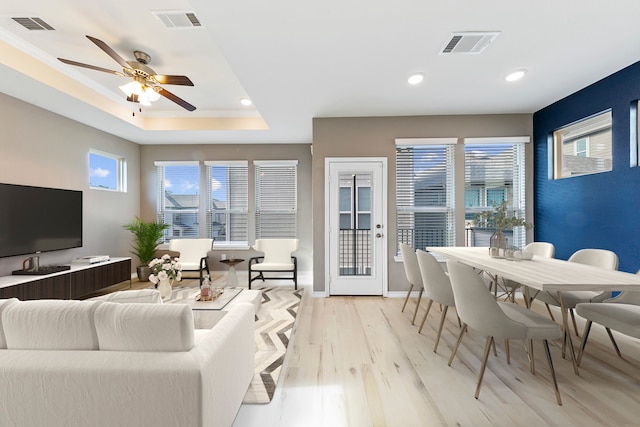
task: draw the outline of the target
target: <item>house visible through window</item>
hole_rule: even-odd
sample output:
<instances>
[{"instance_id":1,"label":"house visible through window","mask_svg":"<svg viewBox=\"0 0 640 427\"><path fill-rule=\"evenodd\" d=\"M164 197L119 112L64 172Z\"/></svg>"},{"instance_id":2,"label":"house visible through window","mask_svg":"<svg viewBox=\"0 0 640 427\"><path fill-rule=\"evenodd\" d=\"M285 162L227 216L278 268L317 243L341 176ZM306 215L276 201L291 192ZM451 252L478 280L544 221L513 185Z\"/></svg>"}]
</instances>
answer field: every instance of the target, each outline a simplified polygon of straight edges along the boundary
<instances>
[{"instance_id":1,"label":"house visible through window","mask_svg":"<svg viewBox=\"0 0 640 427\"><path fill-rule=\"evenodd\" d=\"M607 111L557 130L553 133L554 147L554 179L609 171L612 170L612 118L611 111Z\"/></svg>"},{"instance_id":2,"label":"house visible through window","mask_svg":"<svg viewBox=\"0 0 640 427\"><path fill-rule=\"evenodd\" d=\"M490 236L496 230L483 228L474 222L475 215L480 212L490 210L506 201L509 215L524 218L525 214L525 143L529 138L469 138L464 140L465 166L465 246L488 246ZM504 230L510 245L523 247L526 243L525 227L518 227L513 230Z\"/></svg>"},{"instance_id":3,"label":"house visible through window","mask_svg":"<svg viewBox=\"0 0 640 427\"><path fill-rule=\"evenodd\" d=\"M248 161L228 161L212 162L206 161L207 201L207 235L214 240L213 246L248 246Z\"/></svg>"},{"instance_id":4,"label":"house visible through window","mask_svg":"<svg viewBox=\"0 0 640 427\"><path fill-rule=\"evenodd\" d=\"M396 207L397 244L404 243L416 248L423 248L429 246L453 246L455 242L454 209L455 202L454 173L455 137L445 139L396 139Z\"/></svg>"},{"instance_id":5,"label":"house visible through window","mask_svg":"<svg viewBox=\"0 0 640 427\"><path fill-rule=\"evenodd\" d=\"M126 163L124 158L119 156L95 150L90 150L89 155L89 186L93 189L99 189L126 192Z\"/></svg>"},{"instance_id":6,"label":"house visible through window","mask_svg":"<svg viewBox=\"0 0 640 427\"><path fill-rule=\"evenodd\" d=\"M165 234L165 242L175 238L199 238L199 193L200 171L198 162L156 162L157 172L157 187L158 191L157 202L158 220L170 225Z\"/></svg>"},{"instance_id":7,"label":"house visible through window","mask_svg":"<svg viewBox=\"0 0 640 427\"><path fill-rule=\"evenodd\" d=\"M297 234L297 160L292 161L255 161L255 238L295 238Z\"/></svg>"}]
</instances>

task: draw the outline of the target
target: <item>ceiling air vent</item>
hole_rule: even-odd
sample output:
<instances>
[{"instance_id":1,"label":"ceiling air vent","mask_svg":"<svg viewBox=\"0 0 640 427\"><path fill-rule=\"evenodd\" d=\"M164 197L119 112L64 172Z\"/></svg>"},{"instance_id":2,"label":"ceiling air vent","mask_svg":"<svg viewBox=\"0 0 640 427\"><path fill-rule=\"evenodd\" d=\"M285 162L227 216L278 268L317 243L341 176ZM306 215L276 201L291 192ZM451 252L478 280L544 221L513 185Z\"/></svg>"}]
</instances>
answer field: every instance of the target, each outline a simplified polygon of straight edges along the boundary
<instances>
[{"instance_id":1,"label":"ceiling air vent","mask_svg":"<svg viewBox=\"0 0 640 427\"><path fill-rule=\"evenodd\" d=\"M151 13L168 28L173 29L185 29L202 27L202 25L196 16L192 11L152 11Z\"/></svg>"},{"instance_id":2,"label":"ceiling air vent","mask_svg":"<svg viewBox=\"0 0 640 427\"><path fill-rule=\"evenodd\" d=\"M48 24L43 20L39 18L15 17L14 16L13 20L24 27L28 30L32 31L33 30L54 30L54 28Z\"/></svg>"},{"instance_id":3,"label":"ceiling air vent","mask_svg":"<svg viewBox=\"0 0 640 427\"><path fill-rule=\"evenodd\" d=\"M440 54L449 54L453 53L458 54L478 54L484 51L487 46L501 33L499 32L459 32L457 33L452 33L451 35L440 52Z\"/></svg>"}]
</instances>

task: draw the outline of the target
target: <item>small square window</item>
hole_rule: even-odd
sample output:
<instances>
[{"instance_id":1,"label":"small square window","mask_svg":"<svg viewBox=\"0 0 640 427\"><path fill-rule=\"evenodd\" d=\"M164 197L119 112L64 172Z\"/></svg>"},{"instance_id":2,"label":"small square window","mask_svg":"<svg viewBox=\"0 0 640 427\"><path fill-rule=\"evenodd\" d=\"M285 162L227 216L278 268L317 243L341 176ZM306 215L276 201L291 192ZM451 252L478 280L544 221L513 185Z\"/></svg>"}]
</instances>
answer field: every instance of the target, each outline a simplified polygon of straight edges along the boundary
<instances>
[{"instance_id":1,"label":"small square window","mask_svg":"<svg viewBox=\"0 0 640 427\"><path fill-rule=\"evenodd\" d=\"M89 154L89 188L96 189L125 192L126 190L125 175L125 162L124 158L114 155L102 152L91 150Z\"/></svg>"},{"instance_id":2,"label":"small square window","mask_svg":"<svg viewBox=\"0 0 640 427\"><path fill-rule=\"evenodd\" d=\"M612 118L611 111L607 111L557 130L553 133L554 147L554 179L604 172L612 170Z\"/></svg>"}]
</instances>

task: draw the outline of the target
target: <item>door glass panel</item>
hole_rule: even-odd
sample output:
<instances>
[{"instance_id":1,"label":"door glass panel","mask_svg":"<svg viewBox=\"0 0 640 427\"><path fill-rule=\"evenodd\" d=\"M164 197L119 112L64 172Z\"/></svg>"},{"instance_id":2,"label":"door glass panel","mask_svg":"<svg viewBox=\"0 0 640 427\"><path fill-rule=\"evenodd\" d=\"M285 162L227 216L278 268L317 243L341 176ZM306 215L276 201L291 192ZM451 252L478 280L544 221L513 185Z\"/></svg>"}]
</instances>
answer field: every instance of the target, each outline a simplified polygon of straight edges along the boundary
<instances>
[{"instance_id":1,"label":"door glass panel","mask_svg":"<svg viewBox=\"0 0 640 427\"><path fill-rule=\"evenodd\" d=\"M356 174L350 173L343 173L339 175L340 198L339 202L340 212L339 261L339 275L344 276L370 276L372 271L371 265L372 259L371 207L371 186L372 178L371 173ZM357 218L357 224L352 224L351 218Z\"/></svg>"}]
</instances>

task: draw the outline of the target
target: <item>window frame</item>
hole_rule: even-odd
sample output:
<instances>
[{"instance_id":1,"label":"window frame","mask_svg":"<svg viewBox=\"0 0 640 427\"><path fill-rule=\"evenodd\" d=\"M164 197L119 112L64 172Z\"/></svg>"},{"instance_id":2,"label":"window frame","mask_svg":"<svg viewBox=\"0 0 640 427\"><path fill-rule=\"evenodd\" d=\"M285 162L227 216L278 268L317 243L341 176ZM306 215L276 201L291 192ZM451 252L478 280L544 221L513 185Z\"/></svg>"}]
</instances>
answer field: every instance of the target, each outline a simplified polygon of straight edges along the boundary
<instances>
[{"instance_id":1,"label":"window frame","mask_svg":"<svg viewBox=\"0 0 640 427\"><path fill-rule=\"evenodd\" d=\"M206 190L206 234L208 238L213 238L213 249L220 249L249 248L249 162L245 160L243 161L205 161ZM229 208L228 199L225 209L213 209L213 194L212 190L213 170L214 167L222 167L240 169L244 169L244 182L237 183L243 187L238 190L241 194L229 194L233 187L229 187L225 195L227 199L231 197L237 200L241 199L242 207L236 208ZM217 240L213 235L212 223L215 215L225 215L225 240ZM240 228L244 228L244 240L229 240L233 233L228 230L231 226L235 231ZM235 218L244 216L244 227L241 225L235 225ZM227 183L229 183L229 172L227 169Z\"/></svg>"},{"instance_id":2,"label":"window frame","mask_svg":"<svg viewBox=\"0 0 640 427\"><path fill-rule=\"evenodd\" d=\"M266 238L298 238L297 220L298 188L298 160L254 160L254 183L255 239ZM274 218L285 214L289 216L292 224L286 224L281 222L269 227L263 226L262 220L270 216ZM271 169L274 174L280 173L277 188L278 197L270 197L275 194L275 179L263 180L261 172ZM273 208L274 205L282 206L286 204L286 208Z\"/></svg>"},{"instance_id":3,"label":"window frame","mask_svg":"<svg viewBox=\"0 0 640 427\"><path fill-rule=\"evenodd\" d=\"M551 139L553 145L552 178L555 180L609 172L613 170L613 117L611 108L563 126L557 129L552 132ZM596 159L594 163L603 163L605 166L592 171L580 172L565 171L565 157L569 155L564 151L564 145L570 143L574 143L583 139L587 138L586 147L586 156L579 156L575 144L570 153L575 157L591 159ZM609 152L610 157L606 158L602 157L592 157L592 151L590 147L592 137L603 132L608 132L608 141L609 147L604 150ZM610 165L606 167L607 162Z\"/></svg>"},{"instance_id":4,"label":"window frame","mask_svg":"<svg viewBox=\"0 0 640 427\"><path fill-rule=\"evenodd\" d=\"M167 223L167 212L174 214L178 212L190 214L195 214L196 232L183 235L181 234L177 236L170 232L173 228L172 222L169 222L170 226L165 232L161 243L167 243L174 238L200 238L200 216L201 208L200 203L201 195L200 180L201 170L199 161L154 161L156 168L156 189L157 199L156 203L157 209L157 221ZM197 178L196 183L198 191L196 195L192 199L197 200L198 206L194 207L189 207L183 210L175 210L167 209L165 204L166 198L166 167L178 167L181 166L195 166L197 169Z\"/></svg>"},{"instance_id":5,"label":"window frame","mask_svg":"<svg viewBox=\"0 0 640 427\"><path fill-rule=\"evenodd\" d=\"M127 167L126 158L122 156L95 149L90 149L88 155L89 188L95 190L118 192L127 192L127 182L126 178L127 174ZM92 171L91 164L91 157L92 155L115 161L116 165L115 171L116 177L116 188L112 188L92 185L91 182Z\"/></svg>"}]
</instances>

